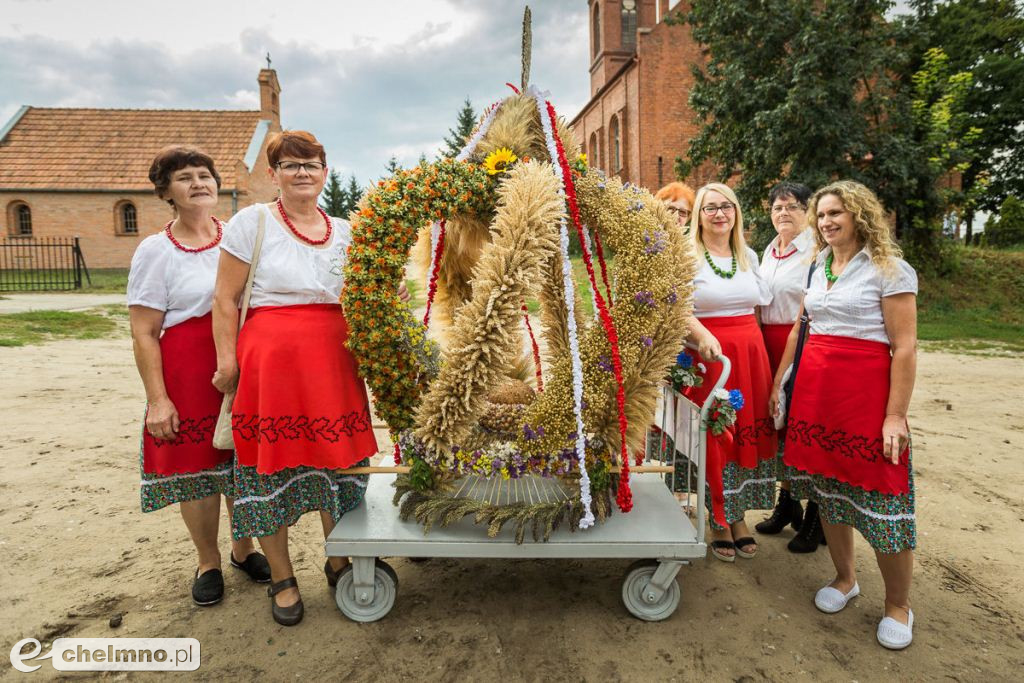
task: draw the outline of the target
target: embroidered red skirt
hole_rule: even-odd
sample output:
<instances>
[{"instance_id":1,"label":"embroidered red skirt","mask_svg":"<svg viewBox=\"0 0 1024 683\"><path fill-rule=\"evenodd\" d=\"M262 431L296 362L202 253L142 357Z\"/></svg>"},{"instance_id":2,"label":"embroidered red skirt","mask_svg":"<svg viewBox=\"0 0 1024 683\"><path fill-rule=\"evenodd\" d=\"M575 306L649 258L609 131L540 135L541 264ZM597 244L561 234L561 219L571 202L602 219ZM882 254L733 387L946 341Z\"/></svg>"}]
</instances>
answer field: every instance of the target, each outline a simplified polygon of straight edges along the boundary
<instances>
[{"instance_id":1,"label":"embroidered red skirt","mask_svg":"<svg viewBox=\"0 0 1024 683\"><path fill-rule=\"evenodd\" d=\"M716 437L708 433L707 456L707 478L712 500L712 511L718 524L726 527L722 473L727 463L736 463L742 468L755 470L761 461L772 460L776 457L777 437L773 420L768 414L768 401L773 380L761 331L753 315L701 318L700 322L714 335L721 345L723 354L731 360L731 372L725 386L726 390L738 389L743 393L744 404L731 431ZM684 393L694 403L701 405L710 393L722 372L722 364L704 359L699 359L708 368L701 386L688 388Z\"/></svg>"},{"instance_id":2,"label":"embroidered red skirt","mask_svg":"<svg viewBox=\"0 0 1024 683\"><path fill-rule=\"evenodd\" d=\"M909 493L909 450L902 453L898 464L891 464L883 455L882 429L889 394L891 356L889 346L885 343L830 335L810 335L804 348L787 421L784 463L808 473L829 477L865 490L897 495Z\"/></svg>"},{"instance_id":3,"label":"embroidered red skirt","mask_svg":"<svg viewBox=\"0 0 1024 683\"><path fill-rule=\"evenodd\" d=\"M770 367L773 377L777 371L788 340L789 335L794 325L792 324L763 324L761 329L769 361Z\"/></svg>"},{"instance_id":4,"label":"embroidered red skirt","mask_svg":"<svg viewBox=\"0 0 1024 683\"><path fill-rule=\"evenodd\" d=\"M184 473L195 473L215 466L231 459L232 451L213 448L212 438L223 395L210 383L216 368L216 352L213 339L211 313L200 317L192 318L164 330L160 340L163 377L166 390L178 413L180 424L177 438L173 440L157 440L145 430L143 438L143 471L149 474L166 475Z\"/></svg>"},{"instance_id":5,"label":"embroidered red skirt","mask_svg":"<svg viewBox=\"0 0 1024 683\"><path fill-rule=\"evenodd\" d=\"M271 474L286 468L302 466L329 469L348 467L377 452L364 381L358 376L356 360L345 346L348 332L341 306L337 304L313 304L309 305L270 306L251 309L239 337L237 351L240 370L240 379L232 411L234 440L238 462L245 466L255 466L259 474Z\"/></svg>"}]
</instances>

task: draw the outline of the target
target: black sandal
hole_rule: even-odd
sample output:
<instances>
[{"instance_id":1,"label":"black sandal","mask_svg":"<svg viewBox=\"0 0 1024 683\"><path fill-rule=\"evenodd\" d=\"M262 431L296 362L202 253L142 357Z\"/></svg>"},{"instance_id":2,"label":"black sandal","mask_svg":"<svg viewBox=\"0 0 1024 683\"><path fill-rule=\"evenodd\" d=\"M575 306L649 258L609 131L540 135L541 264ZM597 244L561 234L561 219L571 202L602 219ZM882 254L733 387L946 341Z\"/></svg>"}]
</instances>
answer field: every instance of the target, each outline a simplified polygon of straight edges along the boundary
<instances>
[{"instance_id":1,"label":"black sandal","mask_svg":"<svg viewBox=\"0 0 1024 683\"><path fill-rule=\"evenodd\" d=\"M342 573L350 566L350 562L346 563L342 568L336 571L331 567L330 559L325 561L324 571L329 587L335 588Z\"/></svg>"},{"instance_id":2,"label":"black sandal","mask_svg":"<svg viewBox=\"0 0 1024 683\"><path fill-rule=\"evenodd\" d=\"M269 564L265 556L256 551L252 551L242 562L237 561L233 556L233 552L229 554L231 566L245 572L250 579L257 583L269 583L271 580L271 573Z\"/></svg>"},{"instance_id":3,"label":"black sandal","mask_svg":"<svg viewBox=\"0 0 1024 683\"><path fill-rule=\"evenodd\" d=\"M711 552L713 556L722 561L731 563L735 561L735 555L725 555L716 551L719 549L729 549L736 550L735 544L733 541L723 540L713 540L711 544Z\"/></svg>"},{"instance_id":4,"label":"black sandal","mask_svg":"<svg viewBox=\"0 0 1024 683\"><path fill-rule=\"evenodd\" d=\"M733 543L734 543L737 555L745 559L751 559L757 554L758 550L756 549L757 543L755 539L751 537L742 537L744 538L735 539ZM755 546L755 550L753 552L745 551L740 548L743 546L751 546L751 545Z\"/></svg>"},{"instance_id":5,"label":"black sandal","mask_svg":"<svg viewBox=\"0 0 1024 683\"><path fill-rule=\"evenodd\" d=\"M290 606L284 607L279 606L273 598L277 594L289 588L299 588L294 575L278 582L274 583L268 588L267 593L271 600L273 619L279 624L286 626L292 626L298 624L302 620L304 613L304 607L301 598L294 604Z\"/></svg>"}]
</instances>

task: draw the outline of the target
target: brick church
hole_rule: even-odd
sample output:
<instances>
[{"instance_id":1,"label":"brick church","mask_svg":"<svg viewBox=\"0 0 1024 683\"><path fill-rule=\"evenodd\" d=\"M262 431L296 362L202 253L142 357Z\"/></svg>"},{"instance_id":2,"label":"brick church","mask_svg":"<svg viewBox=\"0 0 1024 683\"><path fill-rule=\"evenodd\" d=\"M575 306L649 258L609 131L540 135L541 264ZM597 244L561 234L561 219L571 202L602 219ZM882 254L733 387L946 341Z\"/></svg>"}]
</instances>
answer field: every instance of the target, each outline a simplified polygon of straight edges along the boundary
<instances>
[{"instance_id":1,"label":"brick church","mask_svg":"<svg viewBox=\"0 0 1024 683\"><path fill-rule=\"evenodd\" d=\"M674 158L685 154L689 140L698 133L699 123L687 104L694 79L689 67L703 59L687 25L668 25L663 21L666 15L686 8L679 0L589 0L590 100L570 123L590 165L654 191L674 179ZM690 179L696 187L710 180L710 170L701 168Z\"/></svg>"},{"instance_id":2,"label":"brick church","mask_svg":"<svg viewBox=\"0 0 1024 683\"><path fill-rule=\"evenodd\" d=\"M160 230L173 215L169 205L155 196L147 174L156 152L168 144L192 144L204 149L214 160L222 181L216 217L227 220L242 207L274 198L275 192L266 174L266 144L269 133L280 131L280 87L275 70L267 68L259 71L260 110L183 110L48 108L23 106L0 131L0 206L6 239L78 236L88 268L126 268L141 239Z\"/></svg>"}]
</instances>

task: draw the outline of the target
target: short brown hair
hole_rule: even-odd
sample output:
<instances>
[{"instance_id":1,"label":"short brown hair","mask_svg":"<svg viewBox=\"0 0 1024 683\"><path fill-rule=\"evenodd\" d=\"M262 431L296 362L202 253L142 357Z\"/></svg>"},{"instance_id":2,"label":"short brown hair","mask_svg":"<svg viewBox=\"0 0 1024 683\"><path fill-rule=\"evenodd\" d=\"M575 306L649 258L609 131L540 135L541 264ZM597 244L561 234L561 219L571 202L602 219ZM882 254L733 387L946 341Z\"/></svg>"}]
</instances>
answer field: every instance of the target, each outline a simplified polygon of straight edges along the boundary
<instances>
[{"instance_id":1,"label":"short brown hair","mask_svg":"<svg viewBox=\"0 0 1024 683\"><path fill-rule=\"evenodd\" d=\"M158 152L151 165L148 176L154 186L157 196L163 199L169 185L172 174L181 169L191 166L208 168L215 180L219 190L221 186L221 178L216 170L214 160L207 154L197 147L185 145L169 145ZM173 200L167 200L173 207Z\"/></svg>"},{"instance_id":2,"label":"short brown hair","mask_svg":"<svg viewBox=\"0 0 1024 683\"><path fill-rule=\"evenodd\" d=\"M267 148L269 166L274 167L283 155L292 156L299 159L318 157L322 163L326 164L326 156L324 147L318 141L313 134L307 131L296 130L296 131L285 130L271 135Z\"/></svg>"},{"instance_id":3,"label":"short brown hair","mask_svg":"<svg viewBox=\"0 0 1024 683\"><path fill-rule=\"evenodd\" d=\"M686 200L692 210L695 200L695 194L694 190L684 183L678 181L669 183L663 187L655 194L655 198L661 201L669 203L675 202L681 200Z\"/></svg>"}]
</instances>

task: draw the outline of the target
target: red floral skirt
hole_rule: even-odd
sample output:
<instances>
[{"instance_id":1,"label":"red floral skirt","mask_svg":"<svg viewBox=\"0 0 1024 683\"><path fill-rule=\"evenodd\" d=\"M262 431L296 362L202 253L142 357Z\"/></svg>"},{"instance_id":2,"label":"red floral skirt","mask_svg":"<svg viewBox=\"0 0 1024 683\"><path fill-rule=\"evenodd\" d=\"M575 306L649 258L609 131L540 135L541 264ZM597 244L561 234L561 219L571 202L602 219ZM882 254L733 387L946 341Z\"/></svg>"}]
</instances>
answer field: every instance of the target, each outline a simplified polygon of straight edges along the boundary
<instances>
[{"instance_id":1,"label":"red floral skirt","mask_svg":"<svg viewBox=\"0 0 1024 683\"><path fill-rule=\"evenodd\" d=\"M144 430L143 439L143 471L149 474L166 475L184 473L196 473L230 460L233 452L213 448L212 439L223 396L211 383L217 365L212 330L212 316L208 315L192 318L164 330L160 340L163 379L168 396L177 409L180 423L177 437L173 440L157 440Z\"/></svg>"},{"instance_id":2,"label":"red floral skirt","mask_svg":"<svg viewBox=\"0 0 1024 683\"><path fill-rule=\"evenodd\" d=\"M788 417L784 459L786 464L808 473L829 477L865 490L900 496L909 492L909 449L902 453L898 464L891 464L883 455L882 429L889 395L891 358L890 347L884 343L845 337L815 334L809 337L803 351Z\"/></svg>"},{"instance_id":3,"label":"red floral skirt","mask_svg":"<svg viewBox=\"0 0 1024 683\"><path fill-rule=\"evenodd\" d=\"M743 393L744 405L737 413L737 420L732 429L719 436L708 434L707 455L707 478L712 500L712 511L717 523L726 527L722 473L728 463L737 463L739 467L755 471L761 461L775 459L777 449L777 437L773 420L768 414L768 401L773 380L762 334L754 315L700 318L700 322L714 335L721 345L723 354L731 360L731 371L724 387L729 390L738 389ZM697 405L701 405L710 393L722 372L722 366L719 362L701 359L697 353L699 362L703 362L707 368L701 387L686 388L684 394Z\"/></svg>"},{"instance_id":4,"label":"red floral skirt","mask_svg":"<svg viewBox=\"0 0 1024 683\"><path fill-rule=\"evenodd\" d=\"M239 336L237 352L240 370L239 383L232 410L234 441L239 465L254 466L259 474L271 474L286 468L302 466L331 469L348 467L377 452L365 386L358 374L356 361L345 345L348 333L347 324L339 304L311 304L307 305L269 306L251 309Z\"/></svg>"},{"instance_id":5,"label":"red floral skirt","mask_svg":"<svg viewBox=\"0 0 1024 683\"><path fill-rule=\"evenodd\" d=\"M769 361L770 367L773 377L778 370L793 324L763 324L761 329Z\"/></svg>"}]
</instances>

